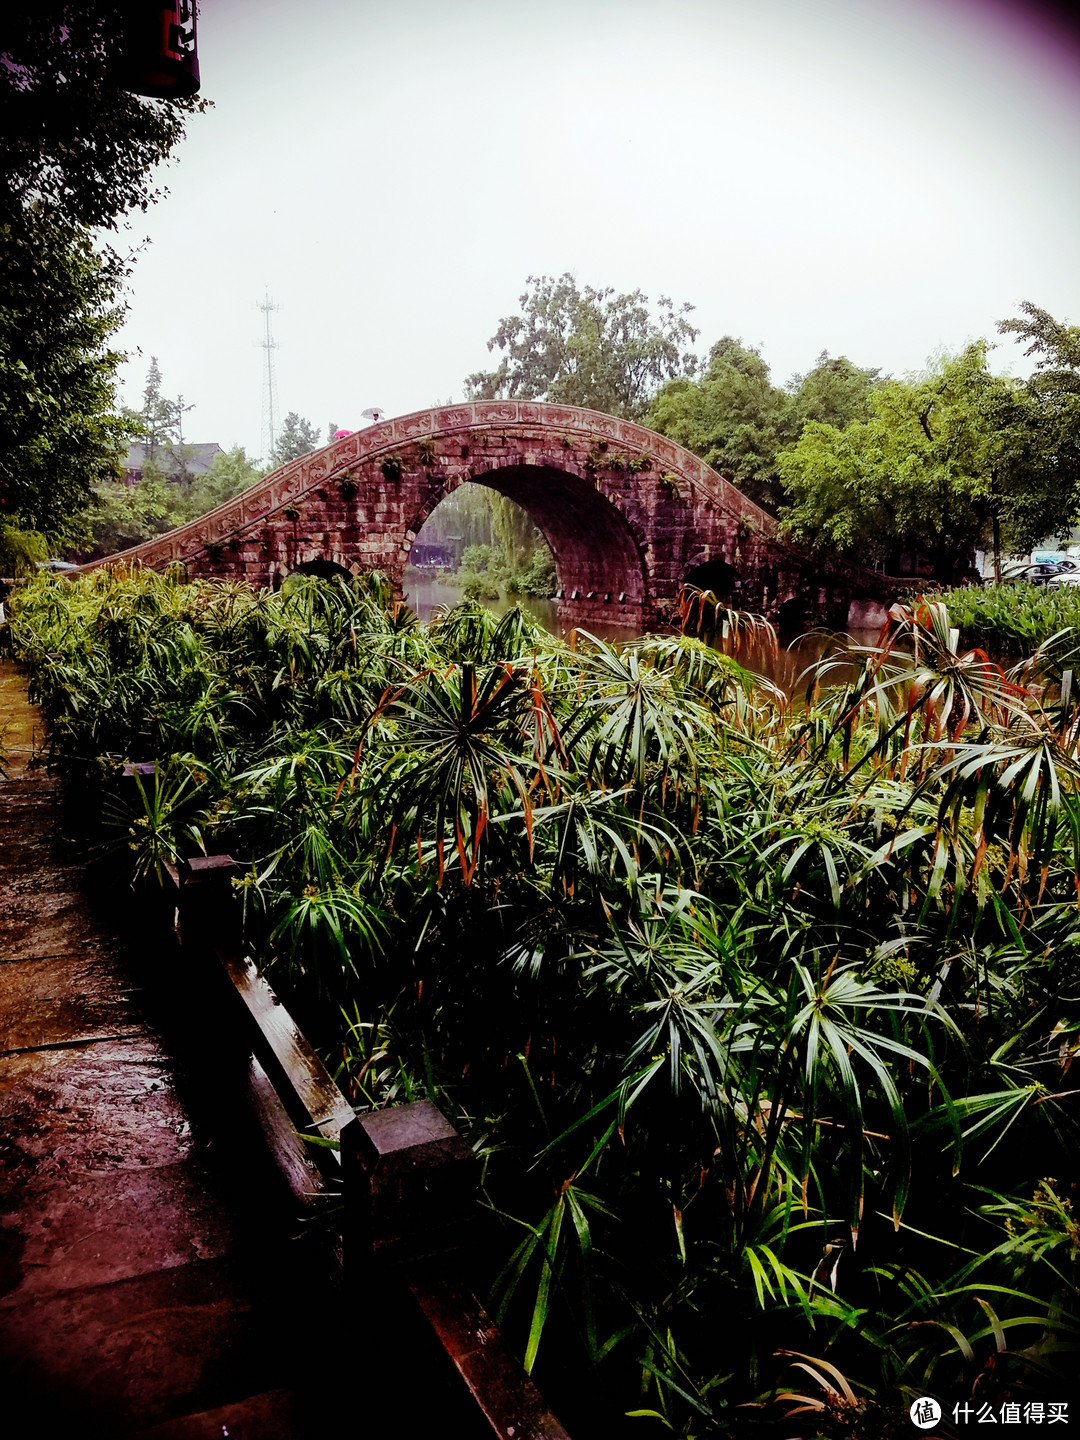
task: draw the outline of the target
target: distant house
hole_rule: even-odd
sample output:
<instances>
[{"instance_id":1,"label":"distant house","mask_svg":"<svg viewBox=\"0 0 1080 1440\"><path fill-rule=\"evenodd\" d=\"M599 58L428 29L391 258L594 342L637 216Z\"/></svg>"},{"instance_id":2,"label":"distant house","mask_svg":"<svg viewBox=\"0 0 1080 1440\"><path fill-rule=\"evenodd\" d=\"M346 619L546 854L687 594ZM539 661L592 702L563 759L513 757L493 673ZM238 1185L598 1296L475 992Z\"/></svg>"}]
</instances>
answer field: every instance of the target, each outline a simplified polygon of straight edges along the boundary
<instances>
[{"instance_id":1,"label":"distant house","mask_svg":"<svg viewBox=\"0 0 1080 1440\"><path fill-rule=\"evenodd\" d=\"M222 452L222 447L214 441L184 445L182 459L172 446L160 446L158 452L158 466L167 480L180 480L186 474L189 479L204 475L209 469L215 456ZM142 479L148 448L141 442L133 442L129 447L123 470L123 478L126 484L133 485Z\"/></svg>"}]
</instances>

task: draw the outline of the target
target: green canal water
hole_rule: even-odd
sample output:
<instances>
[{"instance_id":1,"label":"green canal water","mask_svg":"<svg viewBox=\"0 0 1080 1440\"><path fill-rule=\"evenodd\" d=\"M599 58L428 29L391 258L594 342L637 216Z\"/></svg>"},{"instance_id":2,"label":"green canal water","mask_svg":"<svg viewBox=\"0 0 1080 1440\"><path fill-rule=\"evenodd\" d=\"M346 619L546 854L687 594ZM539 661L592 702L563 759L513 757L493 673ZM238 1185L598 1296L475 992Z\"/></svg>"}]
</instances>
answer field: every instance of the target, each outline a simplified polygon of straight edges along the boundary
<instances>
[{"instance_id":1,"label":"green canal water","mask_svg":"<svg viewBox=\"0 0 1080 1440\"><path fill-rule=\"evenodd\" d=\"M828 632L813 631L784 639L776 653L759 647L741 647L735 656L746 668L770 680L790 696L800 688L800 676L830 648L835 648L839 637ZM461 593L459 589L411 567L405 573L404 593L406 602L425 621L439 608L449 608L459 602ZM519 603L553 634L565 633L567 627L559 622L557 600L522 597ZM636 632L629 627L595 625L588 627L598 638L608 640L631 640L637 638ZM852 630L845 638L856 646L875 642L879 631L874 628ZM484 602L493 613L502 614L518 601L499 600ZM845 677L838 673L837 682Z\"/></svg>"}]
</instances>

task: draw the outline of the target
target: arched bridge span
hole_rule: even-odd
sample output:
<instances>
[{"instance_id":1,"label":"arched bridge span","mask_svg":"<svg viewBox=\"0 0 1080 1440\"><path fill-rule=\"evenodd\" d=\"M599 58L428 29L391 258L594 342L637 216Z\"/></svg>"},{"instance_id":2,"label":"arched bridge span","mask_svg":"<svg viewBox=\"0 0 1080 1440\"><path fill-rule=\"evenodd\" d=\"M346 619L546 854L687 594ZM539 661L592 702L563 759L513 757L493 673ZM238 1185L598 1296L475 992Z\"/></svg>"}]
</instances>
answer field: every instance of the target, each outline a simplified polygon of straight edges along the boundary
<instances>
[{"instance_id":1,"label":"arched bridge span","mask_svg":"<svg viewBox=\"0 0 1080 1440\"><path fill-rule=\"evenodd\" d=\"M109 558L160 568L179 560L196 576L245 579L256 585L272 584L299 568L317 572L319 562L352 570L383 569L400 592L409 553L421 526L442 499L467 480L490 486L526 509L551 546L557 570L561 618L568 624L603 622L643 627L670 619L680 590L687 578L723 577L735 605L774 616L796 600L810 618L845 622L851 598L881 598L881 578L852 565L821 572L812 557L777 539L775 520L690 451L640 425L585 409L531 401L478 401L442 406L381 422L293 461L210 513L154 540Z\"/></svg>"}]
</instances>

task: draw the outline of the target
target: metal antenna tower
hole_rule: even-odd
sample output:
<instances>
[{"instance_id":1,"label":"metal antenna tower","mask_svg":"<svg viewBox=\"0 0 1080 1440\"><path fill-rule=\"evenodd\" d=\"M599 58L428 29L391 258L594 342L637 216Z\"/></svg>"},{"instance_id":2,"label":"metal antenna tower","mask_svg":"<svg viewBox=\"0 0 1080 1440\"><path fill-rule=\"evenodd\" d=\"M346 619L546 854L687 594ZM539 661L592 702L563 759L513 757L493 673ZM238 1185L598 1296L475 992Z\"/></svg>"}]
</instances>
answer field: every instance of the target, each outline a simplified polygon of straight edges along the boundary
<instances>
[{"instance_id":1,"label":"metal antenna tower","mask_svg":"<svg viewBox=\"0 0 1080 1440\"><path fill-rule=\"evenodd\" d=\"M263 312L265 323L264 338L257 343L265 352L265 369L263 383L262 426L262 438L266 446L265 460L269 462L276 440L277 387L273 353L278 347L278 342L273 338L271 313L283 307L272 302L267 287L263 302L256 302L256 308Z\"/></svg>"}]
</instances>

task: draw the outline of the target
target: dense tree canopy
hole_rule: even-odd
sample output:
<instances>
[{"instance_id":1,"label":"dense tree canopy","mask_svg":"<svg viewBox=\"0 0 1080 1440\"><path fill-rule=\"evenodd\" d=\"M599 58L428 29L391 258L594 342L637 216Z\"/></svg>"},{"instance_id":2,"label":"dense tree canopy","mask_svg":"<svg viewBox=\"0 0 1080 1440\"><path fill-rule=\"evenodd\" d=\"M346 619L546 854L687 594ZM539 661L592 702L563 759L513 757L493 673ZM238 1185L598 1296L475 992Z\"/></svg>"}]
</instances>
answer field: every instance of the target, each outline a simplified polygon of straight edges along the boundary
<instances>
[{"instance_id":1,"label":"dense tree canopy","mask_svg":"<svg viewBox=\"0 0 1080 1440\"><path fill-rule=\"evenodd\" d=\"M688 375L672 381L653 399L644 423L686 446L759 499L767 499L777 451L784 441L788 396L770 381L770 368L758 351L727 335L713 346L704 372L698 380Z\"/></svg>"},{"instance_id":2,"label":"dense tree canopy","mask_svg":"<svg viewBox=\"0 0 1080 1440\"><path fill-rule=\"evenodd\" d=\"M121 357L108 346L122 318L120 295L128 267L116 252L94 243L93 229L114 228L124 213L145 208L160 194L151 172L182 136L186 117L203 106L199 101L160 102L142 99L122 89L118 73L125 8L119 4L81 5L68 0L19 0L5 11L0 40L0 252L0 512L17 529L42 531L56 542L70 536L96 485L117 472L126 426L116 413L111 380Z\"/></svg>"},{"instance_id":3,"label":"dense tree canopy","mask_svg":"<svg viewBox=\"0 0 1080 1440\"><path fill-rule=\"evenodd\" d=\"M815 421L841 427L870 417L870 394L881 377L881 369L857 367L846 356L832 357L823 351L814 368L804 376L796 375L788 383L796 437L805 422Z\"/></svg>"},{"instance_id":4,"label":"dense tree canopy","mask_svg":"<svg viewBox=\"0 0 1080 1440\"><path fill-rule=\"evenodd\" d=\"M164 103L139 97L122 88L119 73L126 6L122 3L80 3L76 0L13 0L0 27L0 128L6 140L0 154L0 205L6 213L45 213L55 222L63 220L82 226L114 228L119 217L134 209L144 210L163 193L152 173L183 136L186 117L203 109L204 102L193 99Z\"/></svg>"},{"instance_id":5,"label":"dense tree canopy","mask_svg":"<svg viewBox=\"0 0 1080 1440\"><path fill-rule=\"evenodd\" d=\"M194 518L241 493L268 473L258 462L247 455L244 446L235 445L214 455L208 470L196 483L197 493L193 492L188 499L188 512L183 519Z\"/></svg>"},{"instance_id":6,"label":"dense tree canopy","mask_svg":"<svg viewBox=\"0 0 1080 1440\"><path fill-rule=\"evenodd\" d=\"M0 227L4 263L0 291L0 514L20 528L59 537L69 533L72 520L89 502L95 485L115 474L129 426L114 410L113 374L120 357L108 345L122 315L116 300L124 269L115 256L98 254L87 232L37 216L32 224L14 223Z\"/></svg>"},{"instance_id":7,"label":"dense tree canopy","mask_svg":"<svg viewBox=\"0 0 1080 1440\"><path fill-rule=\"evenodd\" d=\"M655 318L648 299L640 290L617 296L612 288L580 287L572 275L528 277L526 292L518 298L523 313L502 318L487 348L506 352L496 370L474 373L466 378L466 392L473 398L497 397L538 398L596 409L636 420L643 415L653 394L666 380L695 371L697 359L687 348L699 334L687 318L691 305L676 306L666 297L659 297Z\"/></svg>"},{"instance_id":8,"label":"dense tree canopy","mask_svg":"<svg viewBox=\"0 0 1080 1440\"><path fill-rule=\"evenodd\" d=\"M89 535L76 544L72 552L80 558L100 558L150 539L207 512L245 490L265 474L240 445L218 452L205 473L191 476L182 485L147 458L141 478L135 485L109 479L95 487L93 504L85 516Z\"/></svg>"},{"instance_id":9,"label":"dense tree canopy","mask_svg":"<svg viewBox=\"0 0 1080 1440\"><path fill-rule=\"evenodd\" d=\"M776 461L780 449L797 439L805 422L813 420L841 426L867 416L868 395L880 372L858 367L845 357L831 358L824 352L807 376L795 376L785 389L775 385L760 351L726 335L713 347L701 378L683 377L668 383L654 399L644 423L691 449L768 508L776 509L783 499Z\"/></svg>"},{"instance_id":10,"label":"dense tree canopy","mask_svg":"<svg viewBox=\"0 0 1080 1440\"><path fill-rule=\"evenodd\" d=\"M1020 382L988 371L985 344L976 342L919 380L883 382L870 395L871 418L841 427L816 421L808 423L797 443L779 456L779 468L791 502L783 517L787 533L797 540L889 564L901 548L929 556L935 578L945 582L964 572L975 547L1025 551L1049 534L1064 535L1072 525L1080 499L1075 477L1064 476L1047 446L1047 431L1034 394Z\"/></svg>"}]
</instances>

